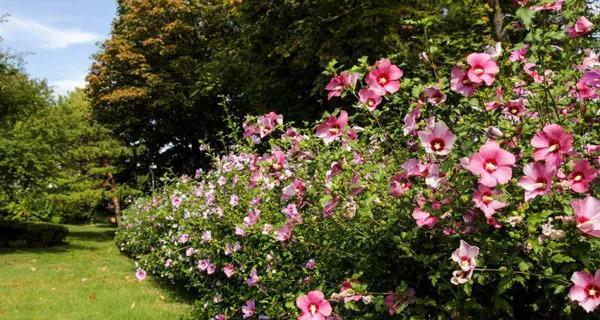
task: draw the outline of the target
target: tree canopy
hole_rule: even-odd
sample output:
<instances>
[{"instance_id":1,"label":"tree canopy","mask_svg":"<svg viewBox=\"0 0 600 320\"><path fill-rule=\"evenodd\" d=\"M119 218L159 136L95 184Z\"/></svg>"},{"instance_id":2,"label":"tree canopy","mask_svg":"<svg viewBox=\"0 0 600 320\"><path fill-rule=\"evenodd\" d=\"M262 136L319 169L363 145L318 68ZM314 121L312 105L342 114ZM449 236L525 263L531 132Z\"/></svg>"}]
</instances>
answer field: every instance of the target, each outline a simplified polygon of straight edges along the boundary
<instances>
[{"instance_id":1,"label":"tree canopy","mask_svg":"<svg viewBox=\"0 0 600 320\"><path fill-rule=\"evenodd\" d=\"M483 35L492 28L491 20L495 11L484 1L419 1L415 0L319 1L263 0L233 1L176 0L142 1L123 0L118 2L118 12L110 39L104 42L94 61L88 79L90 96L95 118L115 131L126 144L135 147L135 160L130 163L129 172L138 176L147 174L149 166L156 164L160 173L170 169L177 173L188 173L206 163L198 151L200 139L218 146L219 132L225 128L221 103L225 102L234 115L254 114L272 110L283 113L287 119L300 122L318 117L323 110L332 110L337 104L325 101L323 88L329 76L321 71L336 57L344 57L338 65L350 65L363 56L380 57L394 53L398 60L410 64L419 60L419 52L428 52L431 58L459 59L462 52L489 40ZM417 69L413 72L431 72Z\"/></svg>"}]
</instances>

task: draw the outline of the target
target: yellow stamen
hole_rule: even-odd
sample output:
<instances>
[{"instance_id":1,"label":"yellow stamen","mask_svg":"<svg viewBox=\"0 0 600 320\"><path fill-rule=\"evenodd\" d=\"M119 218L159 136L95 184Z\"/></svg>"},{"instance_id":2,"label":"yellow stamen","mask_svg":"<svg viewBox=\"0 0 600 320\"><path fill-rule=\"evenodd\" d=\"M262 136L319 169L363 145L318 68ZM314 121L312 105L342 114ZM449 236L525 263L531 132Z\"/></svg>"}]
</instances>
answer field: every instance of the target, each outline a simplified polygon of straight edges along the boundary
<instances>
[{"instance_id":1,"label":"yellow stamen","mask_svg":"<svg viewBox=\"0 0 600 320\"><path fill-rule=\"evenodd\" d=\"M313 304L311 304L310 307L310 311L311 315L315 315L317 312L317 306Z\"/></svg>"},{"instance_id":2,"label":"yellow stamen","mask_svg":"<svg viewBox=\"0 0 600 320\"><path fill-rule=\"evenodd\" d=\"M487 196L483 196L482 198L484 202L488 203L493 201L494 200L493 197L489 196L485 195Z\"/></svg>"},{"instance_id":3,"label":"yellow stamen","mask_svg":"<svg viewBox=\"0 0 600 320\"><path fill-rule=\"evenodd\" d=\"M497 166L492 163L487 163L485 166L486 170L493 171L495 171L497 168Z\"/></svg>"},{"instance_id":4,"label":"yellow stamen","mask_svg":"<svg viewBox=\"0 0 600 320\"><path fill-rule=\"evenodd\" d=\"M539 182L535 184L537 190L538 189L545 189L546 185L546 183L544 182Z\"/></svg>"}]
</instances>

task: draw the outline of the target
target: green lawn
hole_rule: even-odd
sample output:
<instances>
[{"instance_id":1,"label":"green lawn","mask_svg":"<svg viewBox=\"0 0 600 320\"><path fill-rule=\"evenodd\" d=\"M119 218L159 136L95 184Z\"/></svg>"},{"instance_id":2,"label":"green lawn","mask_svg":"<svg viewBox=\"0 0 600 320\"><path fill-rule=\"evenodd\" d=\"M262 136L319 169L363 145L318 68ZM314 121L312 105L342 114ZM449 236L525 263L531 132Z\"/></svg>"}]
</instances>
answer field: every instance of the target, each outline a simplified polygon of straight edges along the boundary
<instances>
[{"instance_id":1,"label":"green lawn","mask_svg":"<svg viewBox=\"0 0 600 320\"><path fill-rule=\"evenodd\" d=\"M188 311L188 304L172 296L148 279L139 283L135 277L135 268L132 261L120 255L112 239L115 230L107 226L89 225L87 226L69 226L68 245L58 247L37 249L0 250L0 319L18 320L53 319L141 319L179 319Z\"/></svg>"}]
</instances>

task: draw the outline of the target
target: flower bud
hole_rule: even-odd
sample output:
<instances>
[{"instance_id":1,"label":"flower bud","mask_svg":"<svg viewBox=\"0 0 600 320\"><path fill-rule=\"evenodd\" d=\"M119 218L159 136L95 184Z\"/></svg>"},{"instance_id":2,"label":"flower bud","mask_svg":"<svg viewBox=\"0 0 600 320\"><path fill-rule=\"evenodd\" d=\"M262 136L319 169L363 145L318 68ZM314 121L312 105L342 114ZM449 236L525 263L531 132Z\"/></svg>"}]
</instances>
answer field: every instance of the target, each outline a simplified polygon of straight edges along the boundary
<instances>
[{"instance_id":1,"label":"flower bud","mask_svg":"<svg viewBox=\"0 0 600 320\"><path fill-rule=\"evenodd\" d=\"M489 139L497 140L500 139L504 136L503 132L499 129L493 126L487 127L486 134Z\"/></svg>"}]
</instances>

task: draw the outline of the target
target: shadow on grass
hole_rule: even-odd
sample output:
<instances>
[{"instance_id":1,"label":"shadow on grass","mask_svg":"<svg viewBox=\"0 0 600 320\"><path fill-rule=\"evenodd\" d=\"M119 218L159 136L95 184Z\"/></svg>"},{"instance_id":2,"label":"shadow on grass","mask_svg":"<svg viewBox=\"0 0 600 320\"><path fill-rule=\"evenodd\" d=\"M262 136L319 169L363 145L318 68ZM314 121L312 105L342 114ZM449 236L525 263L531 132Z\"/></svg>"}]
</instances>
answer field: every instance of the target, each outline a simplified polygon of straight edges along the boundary
<instances>
[{"instance_id":1,"label":"shadow on grass","mask_svg":"<svg viewBox=\"0 0 600 320\"><path fill-rule=\"evenodd\" d=\"M183 283L171 282L155 278L153 283L162 290L169 293L171 299L177 302L184 303L189 305L193 305L198 298L198 292L192 289L187 289Z\"/></svg>"},{"instance_id":2,"label":"shadow on grass","mask_svg":"<svg viewBox=\"0 0 600 320\"><path fill-rule=\"evenodd\" d=\"M101 223L103 224L95 224L96 227L106 229L111 229L116 230L117 228L117 226L113 224L105 223Z\"/></svg>"},{"instance_id":3,"label":"shadow on grass","mask_svg":"<svg viewBox=\"0 0 600 320\"><path fill-rule=\"evenodd\" d=\"M113 229L98 231L83 231L69 230L69 233L67 237L67 241L70 238L75 239L79 241L94 241L101 242L110 241L114 238L115 232L114 227Z\"/></svg>"},{"instance_id":4,"label":"shadow on grass","mask_svg":"<svg viewBox=\"0 0 600 320\"><path fill-rule=\"evenodd\" d=\"M0 248L0 255L7 254L61 254L66 252L75 251L95 251L99 249L92 246L87 246L79 244L74 244L64 243L66 244L56 246L36 248Z\"/></svg>"},{"instance_id":5,"label":"shadow on grass","mask_svg":"<svg viewBox=\"0 0 600 320\"><path fill-rule=\"evenodd\" d=\"M82 251L94 251L99 249L92 245L86 245L85 242L110 242L113 240L115 233L115 229L109 226L104 228L102 224L97 227L103 227L102 229L94 230L78 230L73 228L69 228L69 232L65 241L65 243L55 246L41 247L26 247L4 248L0 248L0 255L5 254L24 254L28 253L37 254L43 254L47 253L51 254L56 253L58 254L67 252Z\"/></svg>"}]
</instances>

